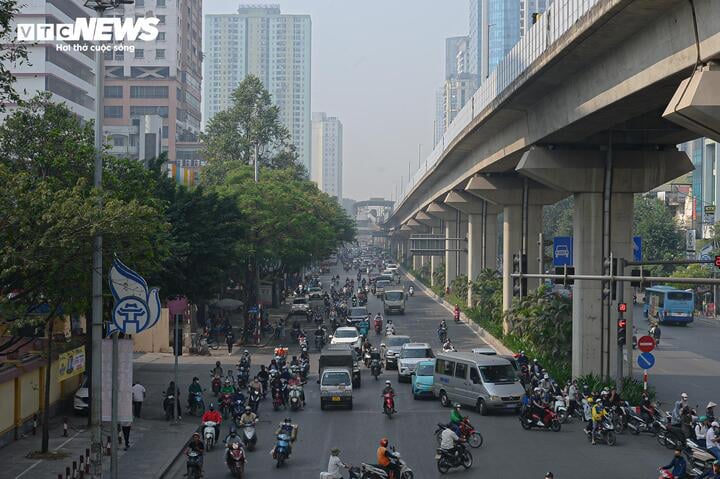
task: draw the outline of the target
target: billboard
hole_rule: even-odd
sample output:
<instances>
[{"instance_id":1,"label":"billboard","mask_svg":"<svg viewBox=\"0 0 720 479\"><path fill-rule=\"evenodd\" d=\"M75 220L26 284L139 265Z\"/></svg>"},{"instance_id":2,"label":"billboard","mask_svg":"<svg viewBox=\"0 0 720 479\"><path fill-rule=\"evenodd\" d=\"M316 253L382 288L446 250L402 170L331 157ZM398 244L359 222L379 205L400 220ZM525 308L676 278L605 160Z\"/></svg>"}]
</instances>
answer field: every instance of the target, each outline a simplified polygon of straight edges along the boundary
<instances>
[{"instance_id":1,"label":"billboard","mask_svg":"<svg viewBox=\"0 0 720 479\"><path fill-rule=\"evenodd\" d=\"M63 381L70 378L85 372L86 363L85 348L86 347L82 346L77 348L60 354L58 361L58 380Z\"/></svg>"}]
</instances>

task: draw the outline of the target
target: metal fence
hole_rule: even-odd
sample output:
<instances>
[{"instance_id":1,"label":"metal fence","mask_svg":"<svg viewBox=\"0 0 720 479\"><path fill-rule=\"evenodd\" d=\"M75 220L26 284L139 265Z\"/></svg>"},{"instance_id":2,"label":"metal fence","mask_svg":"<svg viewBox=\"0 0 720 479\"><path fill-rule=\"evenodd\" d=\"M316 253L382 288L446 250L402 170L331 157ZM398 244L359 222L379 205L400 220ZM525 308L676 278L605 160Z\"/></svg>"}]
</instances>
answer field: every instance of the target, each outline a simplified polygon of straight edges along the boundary
<instances>
[{"instance_id":1,"label":"metal fence","mask_svg":"<svg viewBox=\"0 0 720 479\"><path fill-rule=\"evenodd\" d=\"M443 157L445 150L462 131L518 78L546 51L584 15L594 6L603 0L555 0L548 9L526 33L482 83L480 87L452 121L447 130L425 161L409 180L396 204L399 206L412 192L415 186L421 182L423 178Z\"/></svg>"}]
</instances>

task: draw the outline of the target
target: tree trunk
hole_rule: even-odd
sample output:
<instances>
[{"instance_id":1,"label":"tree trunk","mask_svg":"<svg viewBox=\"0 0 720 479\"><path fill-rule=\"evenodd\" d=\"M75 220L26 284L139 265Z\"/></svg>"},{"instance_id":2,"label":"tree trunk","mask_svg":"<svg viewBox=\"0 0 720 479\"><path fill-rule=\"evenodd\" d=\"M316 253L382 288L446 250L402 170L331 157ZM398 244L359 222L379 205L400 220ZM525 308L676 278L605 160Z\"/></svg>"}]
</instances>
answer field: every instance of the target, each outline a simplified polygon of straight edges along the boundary
<instances>
[{"instance_id":1,"label":"tree trunk","mask_svg":"<svg viewBox=\"0 0 720 479\"><path fill-rule=\"evenodd\" d=\"M49 450L49 426L50 412L49 414L50 389L52 362L52 346L53 324L53 313L48 322L48 327L47 356L45 376L44 399L43 398L44 404L42 426L42 437L41 452L46 454Z\"/></svg>"}]
</instances>

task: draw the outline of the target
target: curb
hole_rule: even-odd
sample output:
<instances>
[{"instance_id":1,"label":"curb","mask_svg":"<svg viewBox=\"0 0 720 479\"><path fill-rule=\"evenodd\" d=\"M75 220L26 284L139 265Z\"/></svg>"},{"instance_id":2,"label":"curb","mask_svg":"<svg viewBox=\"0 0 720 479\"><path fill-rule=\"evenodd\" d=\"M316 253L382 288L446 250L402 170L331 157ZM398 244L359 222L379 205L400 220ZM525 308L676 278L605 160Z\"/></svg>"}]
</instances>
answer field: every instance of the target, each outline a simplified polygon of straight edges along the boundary
<instances>
[{"instance_id":1,"label":"curb","mask_svg":"<svg viewBox=\"0 0 720 479\"><path fill-rule=\"evenodd\" d=\"M502 342L476 323L461 311L460 318L479 338L492 347L500 354L509 355L513 355L514 352L505 346ZM424 284L403 268L402 269L404 275L410 279L427 295L452 314L454 310L444 299L440 297Z\"/></svg>"},{"instance_id":2,"label":"curb","mask_svg":"<svg viewBox=\"0 0 720 479\"><path fill-rule=\"evenodd\" d=\"M159 469L157 473L153 475L153 479L163 479L171 477L167 475L172 467L178 460L183 454L186 446L184 443L177 454L171 456ZM199 425L195 432L200 432L200 427Z\"/></svg>"}]
</instances>

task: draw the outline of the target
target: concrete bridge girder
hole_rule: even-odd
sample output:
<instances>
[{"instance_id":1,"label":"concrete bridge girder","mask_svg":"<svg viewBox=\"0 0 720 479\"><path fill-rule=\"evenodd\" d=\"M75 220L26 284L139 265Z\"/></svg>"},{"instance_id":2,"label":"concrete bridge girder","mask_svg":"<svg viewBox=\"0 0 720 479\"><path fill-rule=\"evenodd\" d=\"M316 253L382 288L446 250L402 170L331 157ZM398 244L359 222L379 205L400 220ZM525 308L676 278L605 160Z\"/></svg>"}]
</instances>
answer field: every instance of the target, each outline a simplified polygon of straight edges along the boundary
<instances>
[{"instance_id":1,"label":"concrete bridge girder","mask_svg":"<svg viewBox=\"0 0 720 479\"><path fill-rule=\"evenodd\" d=\"M421 211L416 214L414 218L417 222L421 223L426 226L431 228L434 227L440 227L441 223L441 220L435 217L431 216L424 212Z\"/></svg>"}]
</instances>

